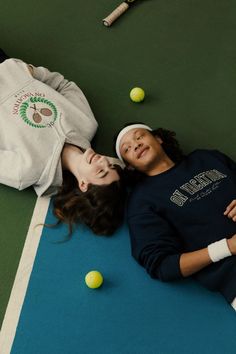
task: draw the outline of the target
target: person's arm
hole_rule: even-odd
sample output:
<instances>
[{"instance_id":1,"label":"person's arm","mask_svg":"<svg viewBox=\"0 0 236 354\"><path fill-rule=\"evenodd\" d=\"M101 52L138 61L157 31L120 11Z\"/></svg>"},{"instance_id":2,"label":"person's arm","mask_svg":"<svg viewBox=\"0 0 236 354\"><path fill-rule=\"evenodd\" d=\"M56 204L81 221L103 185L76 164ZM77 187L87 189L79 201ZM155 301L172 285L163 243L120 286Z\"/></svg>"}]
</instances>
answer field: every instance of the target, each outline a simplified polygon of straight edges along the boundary
<instances>
[{"instance_id":1,"label":"person's arm","mask_svg":"<svg viewBox=\"0 0 236 354\"><path fill-rule=\"evenodd\" d=\"M0 150L0 183L7 185L14 188L20 189L21 181L21 167L22 163L21 158L18 152L16 151Z\"/></svg>"},{"instance_id":2,"label":"person's arm","mask_svg":"<svg viewBox=\"0 0 236 354\"><path fill-rule=\"evenodd\" d=\"M190 276L204 268L213 262L213 261L210 256L211 255L209 247L196 251L187 253L183 253L180 258L180 269L183 276L186 277ZM224 241L227 243L228 251L226 248L226 251L225 256L220 259L222 259L228 256L232 255L236 255L236 234L230 238ZM222 252L222 246L220 243L220 248L219 252Z\"/></svg>"},{"instance_id":3,"label":"person's arm","mask_svg":"<svg viewBox=\"0 0 236 354\"><path fill-rule=\"evenodd\" d=\"M213 244L208 247L192 252L184 252L179 239L167 221L151 211L150 213L133 216L129 218L129 225L133 255L137 259L139 263L145 267L147 271L152 277L157 278L163 281L169 281L184 277L191 276L212 263L232 254L232 255L236 255L236 235L233 235L229 240L222 240ZM222 253L222 241L223 243L223 248L225 252ZM217 258L220 252L220 259Z\"/></svg>"},{"instance_id":4,"label":"person's arm","mask_svg":"<svg viewBox=\"0 0 236 354\"><path fill-rule=\"evenodd\" d=\"M236 222L236 199L234 199L226 208L225 212L224 210L224 215L226 216L233 221Z\"/></svg>"},{"instance_id":5,"label":"person's arm","mask_svg":"<svg viewBox=\"0 0 236 354\"><path fill-rule=\"evenodd\" d=\"M228 156L221 152L217 150L212 150L212 154L213 154L222 162L232 171L236 173L236 162Z\"/></svg>"},{"instance_id":6,"label":"person's arm","mask_svg":"<svg viewBox=\"0 0 236 354\"><path fill-rule=\"evenodd\" d=\"M180 257L183 250L183 246L179 238L176 233L166 220L159 216L151 210L145 210L145 205L137 214L133 214L128 207L128 223L130 234L132 254L135 259L144 267L149 275L153 278L157 278L163 281L170 281L184 278L180 270Z\"/></svg>"},{"instance_id":7,"label":"person's arm","mask_svg":"<svg viewBox=\"0 0 236 354\"><path fill-rule=\"evenodd\" d=\"M217 150L213 150L212 152L220 161L224 163L224 165L228 167L236 176L236 162L226 155L221 152ZM234 199L227 205L225 210L223 214L233 221L236 222L236 199Z\"/></svg>"},{"instance_id":8,"label":"person's arm","mask_svg":"<svg viewBox=\"0 0 236 354\"><path fill-rule=\"evenodd\" d=\"M87 100L81 89L72 81L65 79L63 75L57 72L50 72L47 68L41 67L36 67L30 64L28 68L32 76L36 79L44 83L52 88L58 92L62 95L69 101L84 111L88 115L92 117L95 121L93 113Z\"/></svg>"},{"instance_id":9,"label":"person's arm","mask_svg":"<svg viewBox=\"0 0 236 354\"><path fill-rule=\"evenodd\" d=\"M204 268L212 263L212 261L210 257L208 252L208 248L204 248L202 249L197 251L185 253L181 254L180 261L180 270L183 277L187 277L190 276Z\"/></svg>"}]
</instances>

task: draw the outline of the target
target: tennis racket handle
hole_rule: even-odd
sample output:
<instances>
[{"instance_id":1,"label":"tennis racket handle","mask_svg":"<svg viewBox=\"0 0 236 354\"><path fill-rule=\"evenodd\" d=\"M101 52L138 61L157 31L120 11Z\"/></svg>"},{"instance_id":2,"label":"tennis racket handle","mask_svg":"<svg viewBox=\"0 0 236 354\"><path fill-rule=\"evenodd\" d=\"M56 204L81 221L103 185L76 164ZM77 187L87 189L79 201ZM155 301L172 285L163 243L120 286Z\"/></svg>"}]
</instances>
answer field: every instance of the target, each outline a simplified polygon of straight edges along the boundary
<instances>
[{"instance_id":1,"label":"tennis racket handle","mask_svg":"<svg viewBox=\"0 0 236 354\"><path fill-rule=\"evenodd\" d=\"M103 24L108 27L112 25L111 24L125 12L128 10L129 6L129 4L125 2L123 2L110 14L105 18L103 20Z\"/></svg>"}]
</instances>

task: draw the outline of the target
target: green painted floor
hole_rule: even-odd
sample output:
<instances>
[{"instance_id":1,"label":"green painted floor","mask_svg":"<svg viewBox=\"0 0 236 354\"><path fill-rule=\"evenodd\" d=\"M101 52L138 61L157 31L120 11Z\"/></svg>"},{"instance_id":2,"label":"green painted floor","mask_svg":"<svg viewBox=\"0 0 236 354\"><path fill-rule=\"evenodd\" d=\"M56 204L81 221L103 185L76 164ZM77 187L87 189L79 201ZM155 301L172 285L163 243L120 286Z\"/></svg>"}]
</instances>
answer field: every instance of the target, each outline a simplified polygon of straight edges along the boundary
<instances>
[{"instance_id":1,"label":"green painted floor","mask_svg":"<svg viewBox=\"0 0 236 354\"><path fill-rule=\"evenodd\" d=\"M12 0L10 4L6 1L1 3L0 20L1 46L11 57L18 57L30 63L46 66L52 70L62 72L68 79L72 79L81 87L88 99L100 126L94 145L103 153L112 154L112 135L127 121L142 121L155 127L163 127L175 130L183 148L187 152L196 148L218 148L236 160L235 138L236 94L236 68L235 64L236 52L235 40L236 36L236 2L232 0L174 0L141 0L110 28L103 27L101 20L121 1L117 0L102 0L34 1L26 0L22 2ZM1 224L0 241L0 324L3 317L36 198L32 190L19 192L1 185L0 190ZM129 90L135 86L142 86L148 95L142 104L134 104L129 99Z\"/></svg>"},{"instance_id":2,"label":"green painted floor","mask_svg":"<svg viewBox=\"0 0 236 354\"><path fill-rule=\"evenodd\" d=\"M27 191L21 192L5 186L0 185L0 223L1 227L0 236L0 323L2 323L3 318L10 294L15 275L18 265L24 243L36 199L35 193L29 189Z\"/></svg>"}]
</instances>

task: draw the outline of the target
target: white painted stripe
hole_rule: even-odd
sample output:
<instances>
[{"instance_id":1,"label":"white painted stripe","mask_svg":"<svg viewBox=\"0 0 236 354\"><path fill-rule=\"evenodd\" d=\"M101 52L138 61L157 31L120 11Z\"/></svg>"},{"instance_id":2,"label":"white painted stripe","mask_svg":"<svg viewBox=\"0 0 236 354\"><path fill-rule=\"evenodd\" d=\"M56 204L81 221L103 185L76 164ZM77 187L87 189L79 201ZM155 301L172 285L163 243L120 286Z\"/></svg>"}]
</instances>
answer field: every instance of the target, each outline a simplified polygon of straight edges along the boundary
<instances>
[{"instance_id":1,"label":"white painted stripe","mask_svg":"<svg viewBox=\"0 0 236 354\"><path fill-rule=\"evenodd\" d=\"M33 214L26 238L22 254L9 300L0 335L0 354L9 354L11 350L15 335L22 307L26 293L35 258L42 232L43 225L38 225L44 223L50 200L48 197L39 197L36 202Z\"/></svg>"},{"instance_id":2,"label":"white painted stripe","mask_svg":"<svg viewBox=\"0 0 236 354\"><path fill-rule=\"evenodd\" d=\"M231 304L235 311L236 311L236 296Z\"/></svg>"}]
</instances>

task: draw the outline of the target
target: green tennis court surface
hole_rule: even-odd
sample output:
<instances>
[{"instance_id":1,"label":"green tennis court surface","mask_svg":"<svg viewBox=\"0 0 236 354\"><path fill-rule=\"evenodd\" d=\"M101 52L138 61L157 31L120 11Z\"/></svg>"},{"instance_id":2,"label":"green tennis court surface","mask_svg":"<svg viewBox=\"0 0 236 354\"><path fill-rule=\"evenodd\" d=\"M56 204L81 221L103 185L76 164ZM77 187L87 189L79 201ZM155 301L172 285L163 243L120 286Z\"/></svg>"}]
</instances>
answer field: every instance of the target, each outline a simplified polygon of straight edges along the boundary
<instances>
[{"instance_id":1,"label":"green tennis court surface","mask_svg":"<svg viewBox=\"0 0 236 354\"><path fill-rule=\"evenodd\" d=\"M27 0L24 3L12 0L10 11L8 2L2 2L0 16L1 46L11 56L21 58L36 65L42 65L62 73L68 78L73 80L82 88L88 99L100 126L94 144L101 153L112 154L112 134L127 121L142 121L153 126L159 126L175 130L185 152L198 148L217 148L235 159L235 116L236 112L235 97L236 90L235 63L236 50L235 45L236 30L235 26L236 6L235 1L208 0L204 1L183 0L183 1L141 0L108 29L102 25L102 19L119 4L119 1L92 0L87 3L81 0L32 2ZM0 316L2 321L27 232L36 199L32 190L19 192L1 185L0 192L1 219L0 248ZM146 98L142 104L133 104L129 98L129 91L134 85L145 88Z\"/></svg>"}]
</instances>

